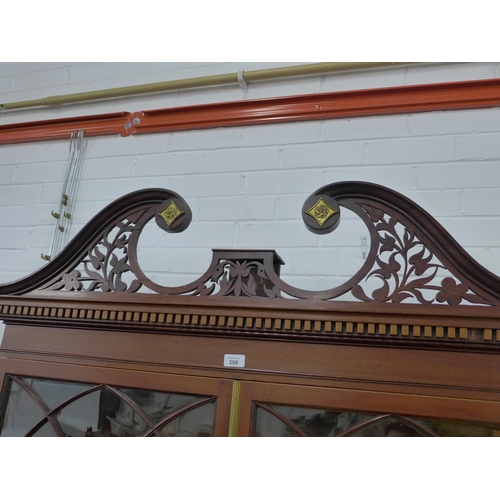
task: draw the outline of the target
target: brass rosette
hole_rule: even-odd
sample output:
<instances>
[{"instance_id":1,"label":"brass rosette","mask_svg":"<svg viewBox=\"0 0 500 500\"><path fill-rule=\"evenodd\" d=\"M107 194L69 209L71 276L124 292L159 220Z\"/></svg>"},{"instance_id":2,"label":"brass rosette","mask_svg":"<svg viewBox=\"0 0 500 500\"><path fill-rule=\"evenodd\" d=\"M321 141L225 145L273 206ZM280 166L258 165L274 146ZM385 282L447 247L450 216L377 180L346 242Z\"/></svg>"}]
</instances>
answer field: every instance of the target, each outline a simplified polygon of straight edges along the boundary
<instances>
[{"instance_id":1,"label":"brass rosette","mask_svg":"<svg viewBox=\"0 0 500 500\"><path fill-rule=\"evenodd\" d=\"M337 202L332 198L326 195L311 195L304 204L302 210L302 217L307 228L314 233L319 234L327 234L334 230L338 225L340 221L340 208Z\"/></svg>"},{"instance_id":2,"label":"brass rosette","mask_svg":"<svg viewBox=\"0 0 500 500\"><path fill-rule=\"evenodd\" d=\"M190 208L184 200L180 198L176 198L168 200L161 205L155 215L155 221L159 227L168 232L175 233L180 232L186 229L191 221L192 215Z\"/></svg>"}]
</instances>

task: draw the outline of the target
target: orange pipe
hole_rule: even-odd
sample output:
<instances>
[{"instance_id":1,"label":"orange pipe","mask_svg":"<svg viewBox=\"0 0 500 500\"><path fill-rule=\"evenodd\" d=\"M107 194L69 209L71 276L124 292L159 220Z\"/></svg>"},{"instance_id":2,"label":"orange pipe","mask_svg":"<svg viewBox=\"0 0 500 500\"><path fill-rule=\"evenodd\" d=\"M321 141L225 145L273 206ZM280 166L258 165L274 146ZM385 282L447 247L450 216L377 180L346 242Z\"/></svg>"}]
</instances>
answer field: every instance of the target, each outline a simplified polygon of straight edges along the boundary
<instances>
[{"instance_id":1,"label":"orange pipe","mask_svg":"<svg viewBox=\"0 0 500 500\"><path fill-rule=\"evenodd\" d=\"M480 108L500 106L500 79L488 80L444 83L327 93L211 104L138 112L133 115L141 121L129 132L135 134L233 126L341 118L423 112L427 111Z\"/></svg>"},{"instance_id":2,"label":"orange pipe","mask_svg":"<svg viewBox=\"0 0 500 500\"><path fill-rule=\"evenodd\" d=\"M5 125L0 126L0 144L8 144L50 140L67 139L71 138L71 133L76 130L84 130L86 136L120 135L124 130L124 124L127 117L132 116L127 112L58 119Z\"/></svg>"},{"instance_id":3,"label":"orange pipe","mask_svg":"<svg viewBox=\"0 0 500 500\"><path fill-rule=\"evenodd\" d=\"M248 125L381 115L493 107L500 106L500 79L418 85L302 95L295 96L208 104L144 111L132 114L127 112L5 125L0 126L0 144L18 143L69 138L73 130L85 130L85 136L138 134Z\"/></svg>"}]
</instances>

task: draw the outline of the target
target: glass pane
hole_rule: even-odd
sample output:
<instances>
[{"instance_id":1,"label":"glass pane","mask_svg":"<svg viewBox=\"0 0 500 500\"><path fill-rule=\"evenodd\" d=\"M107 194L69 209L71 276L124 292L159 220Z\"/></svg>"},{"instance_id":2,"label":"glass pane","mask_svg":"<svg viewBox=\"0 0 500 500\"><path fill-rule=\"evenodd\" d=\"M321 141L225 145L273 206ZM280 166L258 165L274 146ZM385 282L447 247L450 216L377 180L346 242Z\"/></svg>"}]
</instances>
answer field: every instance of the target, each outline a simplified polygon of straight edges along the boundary
<instances>
[{"instance_id":1,"label":"glass pane","mask_svg":"<svg viewBox=\"0 0 500 500\"><path fill-rule=\"evenodd\" d=\"M58 422L65 436L105 437L138 436L149 435L155 425L166 420L171 415L192 405L201 404L201 406L179 416L171 426L175 435L184 436L210 436L214 435L215 400L205 404L206 396L167 393L136 389L103 387L98 390L96 385L23 377L22 379L45 405L46 409L41 409L36 402L22 386L13 380L3 417L3 425L0 431L1 436L23 436L39 422L43 424L33 436L52 436L57 435L47 419L49 412ZM65 402L94 387L93 392L85 394L65 405ZM165 425L164 434L169 435L173 434L169 427Z\"/></svg>"},{"instance_id":2,"label":"glass pane","mask_svg":"<svg viewBox=\"0 0 500 500\"><path fill-rule=\"evenodd\" d=\"M346 431L350 428L366 420L370 419L374 415L361 413L329 410L314 408L296 407L270 404L269 407L284 417L298 427L307 435L313 437L329 437L338 435Z\"/></svg>"},{"instance_id":3,"label":"glass pane","mask_svg":"<svg viewBox=\"0 0 500 500\"><path fill-rule=\"evenodd\" d=\"M121 388L118 390L137 404L137 405L151 420L155 424L165 419L168 415L194 403L201 401L207 397L185 394L181 394L157 392L144 390Z\"/></svg>"},{"instance_id":4,"label":"glass pane","mask_svg":"<svg viewBox=\"0 0 500 500\"><path fill-rule=\"evenodd\" d=\"M33 437L57 437L57 435L54 430L52 426L48 421L47 423L42 426L37 432L33 434Z\"/></svg>"},{"instance_id":5,"label":"glass pane","mask_svg":"<svg viewBox=\"0 0 500 500\"><path fill-rule=\"evenodd\" d=\"M299 437L299 434L289 426L274 415L257 404L255 414L254 437Z\"/></svg>"},{"instance_id":6,"label":"glass pane","mask_svg":"<svg viewBox=\"0 0 500 500\"><path fill-rule=\"evenodd\" d=\"M472 422L444 419L436 419L432 420L428 419L419 419L412 417L410 418L424 427L429 429L439 436L446 437L500 437L500 424L493 424Z\"/></svg>"},{"instance_id":7,"label":"glass pane","mask_svg":"<svg viewBox=\"0 0 500 500\"><path fill-rule=\"evenodd\" d=\"M409 423L404 422L394 417L388 417L369 424L347 435L353 437L420 437L427 436L429 435L415 428Z\"/></svg>"},{"instance_id":8,"label":"glass pane","mask_svg":"<svg viewBox=\"0 0 500 500\"><path fill-rule=\"evenodd\" d=\"M70 398L86 390L90 389L93 385L78 383L39 379L27 378L21 378L33 389L47 406L51 410Z\"/></svg>"},{"instance_id":9,"label":"glass pane","mask_svg":"<svg viewBox=\"0 0 500 500\"><path fill-rule=\"evenodd\" d=\"M13 381L10 388L5 416L0 436L23 436L46 415L35 401L20 385Z\"/></svg>"},{"instance_id":10,"label":"glass pane","mask_svg":"<svg viewBox=\"0 0 500 500\"><path fill-rule=\"evenodd\" d=\"M146 422L135 412L133 408L114 393L106 389L101 389L76 400L62 409L58 416L58 420L66 436L81 437L125 437L140 436L146 434L150 429Z\"/></svg>"},{"instance_id":11,"label":"glass pane","mask_svg":"<svg viewBox=\"0 0 500 500\"><path fill-rule=\"evenodd\" d=\"M195 408L161 427L158 429L160 436L177 437L209 437L214 435L215 412L216 406L216 401L211 402Z\"/></svg>"}]
</instances>

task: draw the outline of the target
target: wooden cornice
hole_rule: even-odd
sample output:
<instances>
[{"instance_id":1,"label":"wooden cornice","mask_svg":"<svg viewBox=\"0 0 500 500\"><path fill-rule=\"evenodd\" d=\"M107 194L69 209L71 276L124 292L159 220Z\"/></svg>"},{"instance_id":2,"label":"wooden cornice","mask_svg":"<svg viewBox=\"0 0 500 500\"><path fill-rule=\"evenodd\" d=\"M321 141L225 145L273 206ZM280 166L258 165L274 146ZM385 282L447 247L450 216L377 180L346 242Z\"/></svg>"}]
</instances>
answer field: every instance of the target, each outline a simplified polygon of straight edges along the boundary
<instances>
[{"instance_id":1,"label":"wooden cornice","mask_svg":"<svg viewBox=\"0 0 500 500\"><path fill-rule=\"evenodd\" d=\"M451 110L483 108L500 106L500 79L482 80L405 86L336 92L196 105L135 112L126 112L4 125L0 126L0 144L8 144L69 138L73 130L85 130L85 136L114 135L126 136L138 134L224 127L355 117Z\"/></svg>"},{"instance_id":2,"label":"wooden cornice","mask_svg":"<svg viewBox=\"0 0 500 500\"><path fill-rule=\"evenodd\" d=\"M485 307L401 304L360 303L336 301L290 300L237 297L202 297L141 294L85 292L72 293L62 292L37 292L23 296L0 296L0 319L8 324L21 325L104 330L108 331L153 333L163 335L193 335L209 337L247 338L329 344L385 346L448 350L496 352L500 349L500 318L496 308Z\"/></svg>"}]
</instances>

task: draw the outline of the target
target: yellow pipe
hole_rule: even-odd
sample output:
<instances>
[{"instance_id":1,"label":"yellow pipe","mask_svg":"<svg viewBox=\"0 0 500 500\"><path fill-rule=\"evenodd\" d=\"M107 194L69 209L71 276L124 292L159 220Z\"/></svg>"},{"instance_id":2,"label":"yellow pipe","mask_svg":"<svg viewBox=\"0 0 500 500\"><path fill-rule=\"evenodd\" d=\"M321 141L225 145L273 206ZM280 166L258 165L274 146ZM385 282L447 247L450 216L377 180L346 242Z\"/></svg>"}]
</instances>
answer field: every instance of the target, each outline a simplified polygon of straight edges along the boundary
<instances>
[{"instance_id":1,"label":"yellow pipe","mask_svg":"<svg viewBox=\"0 0 500 500\"><path fill-rule=\"evenodd\" d=\"M98 100L161 92L234 84L239 84L238 73L226 74L169 81L107 89L103 90L84 92L11 103L0 104L0 110L9 110L47 106L52 106ZM347 71L364 70L383 67L390 67L398 65L417 64L413 63L376 62L372 63L362 62L333 62L329 63L320 63L242 72L242 77L245 82L254 82L274 79L298 77Z\"/></svg>"},{"instance_id":2,"label":"yellow pipe","mask_svg":"<svg viewBox=\"0 0 500 500\"><path fill-rule=\"evenodd\" d=\"M349 71L364 70L383 67L390 67L400 65L417 64L415 63L401 62L397 63L391 62L332 62L328 63L321 63L270 69L249 71L243 73L244 80L248 82L284 78L290 78L302 76L310 76L322 74Z\"/></svg>"}]
</instances>

